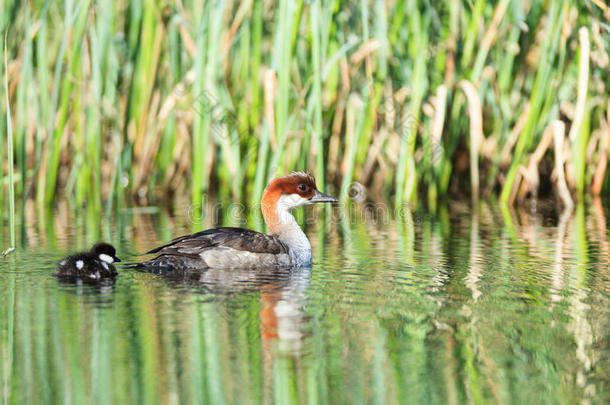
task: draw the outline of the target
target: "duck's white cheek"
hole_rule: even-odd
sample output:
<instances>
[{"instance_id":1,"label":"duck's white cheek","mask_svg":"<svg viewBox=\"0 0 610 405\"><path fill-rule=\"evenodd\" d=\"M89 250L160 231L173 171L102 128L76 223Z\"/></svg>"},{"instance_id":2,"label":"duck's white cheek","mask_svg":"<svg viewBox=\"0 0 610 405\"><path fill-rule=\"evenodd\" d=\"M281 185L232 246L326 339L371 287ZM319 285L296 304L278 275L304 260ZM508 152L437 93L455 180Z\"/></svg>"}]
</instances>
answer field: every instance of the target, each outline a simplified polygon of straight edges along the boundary
<instances>
[{"instance_id":1,"label":"duck's white cheek","mask_svg":"<svg viewBox=\"0 0 610 405\"><path fill-rule=\"evenodd\" d=\"M288 210L301 206L310 204L310 201L304 198L297 194L292 194L288 195L282 195L279 199L277 204L279 209L283 209Z\"/></svg>"},{"instance_id":2,"label":"duck's white cheek","mask_svg":"<svg viewBox=\"0 0 610 405\"><path fill-rule=\"evenodd\" d=\"M100 253L99 258L102 262L110 263L109 264L113 263L114 260L112 256L105 254L101 254Z\"/></svg>"},{"instance_id":3,"label":"duck's white cheek","mask_svg":"<svg viewBox=\"0 0 610 405\"><path fill-rule=\"evenodd\" d=\"M77 268L77 269L81 270L84 266L84 262L82 260L78 260L78 262L77 260L75 264Z\"/></svg>"}]
</instances>

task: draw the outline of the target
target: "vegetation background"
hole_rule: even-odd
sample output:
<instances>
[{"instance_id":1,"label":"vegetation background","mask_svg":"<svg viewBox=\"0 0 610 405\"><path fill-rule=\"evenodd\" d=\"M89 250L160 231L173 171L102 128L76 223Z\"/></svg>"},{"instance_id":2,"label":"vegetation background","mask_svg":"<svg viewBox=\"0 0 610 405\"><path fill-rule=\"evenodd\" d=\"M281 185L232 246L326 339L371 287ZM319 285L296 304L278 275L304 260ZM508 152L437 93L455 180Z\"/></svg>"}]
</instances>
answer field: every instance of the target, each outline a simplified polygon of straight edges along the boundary
<instances>
[{"instance_id":1,"label":"vegetation background","mask_svg":"<svg viewBox=\"0 0 610 405\"><path fill-rule=\"evenodd\" d=\"M609 302L607 214L600 201L565 212L549 225L534 215L515 216L484 201L472 207L469 199L487 198L517 205L532 197L558 196L564 206L610 190L606 170L610 141L610 8L607 0L351 0L207 1L175 0L0 0L0 160L2 164L1 225L8 217L11 243L15 247L16 212L21 248L1 261L0 283L0 389L5 403L149 403L153 402L322 403L398 402L437 403L609 403ZM342 211L336 228L324 220L309 234L316 257L315 270L297 278L271 278L247 293L231 285L226 300L210 293L205 282L191 288L149 273L123 271L115 288L69 289L48 275L62 256L102 239L114 243L125 263L159 243L208 224L173 219L166 210L132 209L135 204L203 207L203 200L257 202L270 176L302 169L313 171L322 190L350 201L350 192L384 204L386 213L404 213L404 220L382 224L364 220L358 203ZM410 204L430 208L431 216L410 216ZM272 325L283 325L290 333L274 336ZM438 201L451 198L451 211Z\"/></svg>"},{"instance_id":2,"label":"vegetation background","mask_svg":"<svg viewBox=\"0 0 610 405\"><path fill-rule=\"evenodd\" d=\"M320 187L346 198L355 181L367 189L367 198L400 204L422 202L434 209L438 197L492 195L507 203L555 191L567 205L587 192L602 193L607 183L605 172L610 141L610 7L601 0L459 1L455 0L269 1L178 1L4 0L0 6L0 20L4 42L0 71L3 85L0 158L4 163L4 212L15 210L12 202L35 198L39 206L51 204L59 197L109 211L133 198L143 205L169 196L188 195L196 205L209 193L222 199L257 201L270 177L295 170L309 170L317 176Z\"/></svg>"}]
</instances>

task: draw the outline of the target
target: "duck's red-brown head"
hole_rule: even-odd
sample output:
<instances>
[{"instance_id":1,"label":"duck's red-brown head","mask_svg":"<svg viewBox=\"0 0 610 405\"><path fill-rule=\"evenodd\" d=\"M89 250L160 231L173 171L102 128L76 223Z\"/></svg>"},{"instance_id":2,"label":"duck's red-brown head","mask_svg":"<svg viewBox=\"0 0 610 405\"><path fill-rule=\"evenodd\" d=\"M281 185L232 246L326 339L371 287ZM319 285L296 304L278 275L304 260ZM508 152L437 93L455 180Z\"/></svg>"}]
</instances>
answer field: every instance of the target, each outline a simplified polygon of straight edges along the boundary
<instances>
[{"instance_id":1,"label":"duck's red-brown head","mask_svg":"<svg viewBox=\"0 0 610 405\"><path fill-rule=\"evenodd\" d=\"M293 172L293 173L280 177L274 179L269 183L264 191L261 203L263 215L269 229L272 234L276 233L284 221L283 214L288 213L293 208L314 203L331 202L337 202L338 200L317 190L315 179L311 174L303 172Z\"/></svg>"}]
</instances>

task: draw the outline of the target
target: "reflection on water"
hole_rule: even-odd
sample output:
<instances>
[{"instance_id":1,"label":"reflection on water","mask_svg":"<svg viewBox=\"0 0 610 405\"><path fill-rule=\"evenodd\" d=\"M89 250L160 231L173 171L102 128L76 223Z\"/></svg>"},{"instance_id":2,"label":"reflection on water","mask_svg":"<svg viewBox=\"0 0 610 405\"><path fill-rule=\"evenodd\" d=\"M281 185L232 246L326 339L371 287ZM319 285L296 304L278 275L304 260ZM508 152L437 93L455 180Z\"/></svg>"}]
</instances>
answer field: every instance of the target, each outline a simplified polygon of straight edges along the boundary
<instances>
[{"instance_id":1,"label":"reflection on water","mask_svg":"<svg viewBox=\"0 0 610 405\"><path fill-rule=\"evenodd\" d=\"M154 274L124 269L113 286L64 284L50 276L59 257L104 238L119 248L118 255L127 262L138 259L135 254L194 229L187 216L169 217L165 211L125 211L112 222L101 222L98 214L84 212L75 217L61 204L54 213L32 213L22 230L23 246L0 263L0 293L4 308L0 316L1 395L4 403L70 402L75 403L352 403L554 403L563 402L608 403L610 399L610 297L609 246L605 212L599 201L564 214L516 212L482 203L475 210L455 204L433 215L405 214L397 221L375 221L374 217L358 214L358 206L330 218L324 210L308 232L313 245L315 262L312 269L249 272L245 271Z\"/></svg>"}]
</instances>

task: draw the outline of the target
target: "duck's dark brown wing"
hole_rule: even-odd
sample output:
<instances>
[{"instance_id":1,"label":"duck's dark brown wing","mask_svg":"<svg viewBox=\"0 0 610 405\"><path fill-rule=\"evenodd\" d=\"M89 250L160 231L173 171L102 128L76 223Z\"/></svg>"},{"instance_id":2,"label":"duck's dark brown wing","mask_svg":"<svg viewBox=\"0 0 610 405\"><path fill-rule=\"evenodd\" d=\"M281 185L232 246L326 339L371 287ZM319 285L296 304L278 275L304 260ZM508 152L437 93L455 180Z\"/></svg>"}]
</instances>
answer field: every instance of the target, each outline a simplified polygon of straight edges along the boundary
<instances>
[{"instance_id":1,"label":"duck's dark brown wing","mask_svg":"<svg viewBox=\"0 0 610 405\"><path fill-rule=\"evenodd\" d=\"M201 252L212 247L226 247L238 250L259 253L279 254L284 253L288 254L288 249L276 236L263 234L249 229L241 228L222 227L205 230L194 234L179 237L164 245L147 252L147 254L157 253L161 255L180 255L185 256L198 257Z\"/></svg>"}]
</instances>

